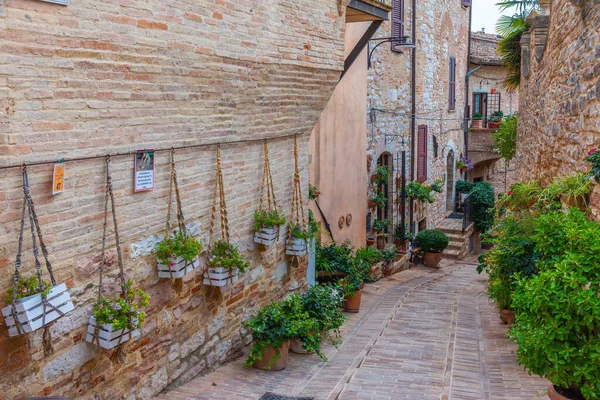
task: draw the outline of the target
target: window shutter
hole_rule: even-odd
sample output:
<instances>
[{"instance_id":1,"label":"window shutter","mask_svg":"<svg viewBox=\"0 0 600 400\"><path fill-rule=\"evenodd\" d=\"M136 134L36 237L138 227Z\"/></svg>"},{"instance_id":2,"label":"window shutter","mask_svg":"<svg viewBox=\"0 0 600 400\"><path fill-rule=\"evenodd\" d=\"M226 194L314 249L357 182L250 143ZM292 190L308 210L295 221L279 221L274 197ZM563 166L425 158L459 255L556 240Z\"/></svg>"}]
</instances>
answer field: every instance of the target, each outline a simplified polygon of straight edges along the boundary
<instances>
[{"instance_id":1,"label":"window shutter","mask_svg":"<svg viewBox=\"0 0 600 400\"><path fill-rule=\"evenodd\" d=\"M427 131L428 127L425 125L418 125L418 135L417 158L417 181L422 182L427 181L427 148L428 150L427 141Z\"/></svg>"},{"instance_id":2,"label":"window shutter","mask_svg":"<svg viewBox=\"0 0 600 400\"><path fill-rule=\"evenodd\" d=\"M465 7L471 7L472 5L472 0L461 0L462 2L462 6Z\"/></svg>"},{"instance_id":3,"label":"window shutter","mask_svg":"<svg viewBox=\"0 0 600 400\"><path fill-rule=\"evenodd\" d=\"M392 11L391 32L391 37L398 38L404 36L404 0L393 0L392 3L393 7ZM402 52L401 49L396 47L396 43L392 42L391 47L392 51L398 52Z\"/></svg>"},{"instance_id":4,"label":"window shutter","mask_svg":"<svg viewBox=\"0 0 600 400\"><path fill-rule=\"evenodd\" d=\"M456 61L455 57L450 57L449 74L449 97L448 102L449 106L449 110L455 110L456 102Z\"/></svg>"}]
</instances>

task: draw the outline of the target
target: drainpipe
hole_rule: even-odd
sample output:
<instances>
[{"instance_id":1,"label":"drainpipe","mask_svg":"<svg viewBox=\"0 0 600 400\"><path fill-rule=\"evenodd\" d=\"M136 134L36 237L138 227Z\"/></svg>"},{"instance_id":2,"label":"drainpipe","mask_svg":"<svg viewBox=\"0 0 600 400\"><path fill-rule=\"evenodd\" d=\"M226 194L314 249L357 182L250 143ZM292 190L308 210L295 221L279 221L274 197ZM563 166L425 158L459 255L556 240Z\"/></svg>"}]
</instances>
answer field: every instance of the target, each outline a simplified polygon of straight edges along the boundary
<instances>
[{"instance_id":1,"label":"drainpipe","mask_svg":"<svg viewBox=\"0 0 600 400\"><path fill-rule=\"evenodd\" d=\"M464 134L465 154L465 158L468 158L468 147L469 125L469 103L470 99L469 92L469 77L471 73L470 71L471 45L471 40L472 18L472 5L469 8L469 19L468 42L467 65L466 70L467 72L465 76L465 96L464 119L464 129L463 127Z\"/></svg>"},{"instance_id":2,"label":"drainpipe","mask_svg":"<svg viewBox=\"0 0 600 400\"><path fill-rule=\"evenodd\" d=\"M410 134L410 167L411 181L415 180L415 171L414 158L415 151L416 109L416 50L417 46L416 31L416 0L412 0L412 39L415 46L412 50L411 61L411 111ZM415 231L413 226L414 222L414 199L410 198L409 216L410 224L410 231L414 233Z\"/></svg>"}]
</instances>

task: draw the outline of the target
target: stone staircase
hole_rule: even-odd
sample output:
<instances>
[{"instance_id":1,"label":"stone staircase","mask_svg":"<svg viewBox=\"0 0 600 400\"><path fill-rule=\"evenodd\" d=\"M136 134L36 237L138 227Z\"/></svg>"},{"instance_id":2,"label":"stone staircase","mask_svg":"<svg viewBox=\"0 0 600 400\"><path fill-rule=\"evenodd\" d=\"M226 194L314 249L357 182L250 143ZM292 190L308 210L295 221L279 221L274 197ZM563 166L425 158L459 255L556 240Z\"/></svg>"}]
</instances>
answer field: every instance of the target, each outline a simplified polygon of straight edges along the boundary
<instances>
[{"instance_id":1,"label":"stone staircase","mask_svg":"<svg viewBox=\"0 0 600 400\"><path fill-rule=\"evenodd\" d=\"M467 256L470 252L470 239L473 233L474 228L472 223L463 234L462 229L462 219L455 219L447 218L435 228L438 229L445 233L449 237L450 241L448 248L444 252L444 257L450 259L461 259Z\"/></svg>"}]
</instances>

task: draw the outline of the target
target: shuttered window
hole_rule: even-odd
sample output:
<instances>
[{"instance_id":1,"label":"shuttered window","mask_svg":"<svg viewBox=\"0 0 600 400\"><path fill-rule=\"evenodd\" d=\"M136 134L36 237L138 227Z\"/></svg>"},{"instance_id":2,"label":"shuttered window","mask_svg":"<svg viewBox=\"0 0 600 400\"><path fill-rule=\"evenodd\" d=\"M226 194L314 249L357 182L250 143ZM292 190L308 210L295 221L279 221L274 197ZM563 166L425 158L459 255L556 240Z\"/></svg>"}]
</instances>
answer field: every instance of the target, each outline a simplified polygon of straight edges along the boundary
<instances>
[{"instance_id":1,"label":"shuttered window","mask_svg":"<svg viewBox=\"0 0 600 400\"><path fill-rule=\"evenodd\" d=\"M427 141L427 133L428 127L425 125L418 125L418 133L417 156L417 181L422 182L427 181L427 148L428 150Z\"/></svg>"},{"instance_id":2,"label":"shuttered window","mask_svg":"<svg viewBox=\"0 0 600 400\"><path fill-rule=\"evenodd\" d=\"M456 61L455 57L450 57L449 70L449 96L448 100L449 110L455 110L456 104Z\"/></svg>"},{"instance_id":3,"label":"shuttered window","mask_svg":"<svg viewBox=\"0 0 600 400\"><path fill-rule=\"evenodd\" d=\"M404 0L393 0L392 4L393 6L392 12L391 31L391 37L396 38L400 38L404 36ZM396 47L396 43L392 42L391 47L392 51L398 52L402 52L401 47Z\"/></svg>"}]
</instances>

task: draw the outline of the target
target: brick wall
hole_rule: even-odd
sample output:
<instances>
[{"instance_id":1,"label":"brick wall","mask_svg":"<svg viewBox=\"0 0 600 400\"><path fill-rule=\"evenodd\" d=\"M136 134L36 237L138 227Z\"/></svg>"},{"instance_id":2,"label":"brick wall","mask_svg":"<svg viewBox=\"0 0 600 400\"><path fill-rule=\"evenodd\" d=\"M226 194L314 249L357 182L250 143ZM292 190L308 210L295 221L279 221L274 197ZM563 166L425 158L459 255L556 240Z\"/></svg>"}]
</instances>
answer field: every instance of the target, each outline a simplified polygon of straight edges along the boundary
<instances>
[{"instance_id":1,"label":"brick wall","mask_svg":"<svg viewBox=\"0 0 600 400\"><path fill-rule=\"evenodd\" d=\"M600 65L598 61L600 54L600 9L596 0L579 1L553 0L549 15L541 15L531 21L533 25L531 34L523 38L523 60L519 110L520 114L517 141L517 152L514 164L518 166L519 177L524 180L534 178L547 182L554 176L569 174L573 171L587 170L588 166L584 161L587 151L598 144L600 137ZM600 204L596 198L593 204ZM599 211L597 205L593 213ZM543 14L548 14L547 8Z\"/></svg>"},{"instance_id":2,"label":"brick wall","mask_svg":"<svg viewBox=\"0 0 600 400\"><path fill-rule=\"evenodd\" d=\"M408 39L416 44L417 63L416 72L416 125L428 125L428 184L447 174L447 156L449 149L453 149L458 159L464 148L461 124L463 116L465 83L464 78L467 71L468 29L469 11L453 0L438 0L433 2L419 3L416 16L417 24L417 37ZM387 144L384 135L402 135L410 146L411 92L411 50L407 49L403 54L392 52L389 45L382 45L373 53L373 66L369 73L368 106L386 111L374 111L375 121L367 124L367 152L372 158L372 170L376 167L377 158L383 153L388 152L394 157L394 169L399 171L401 167L395 164L396 155L401 149L399 138L390 136ZM429 206L423 217L427 216L427 227L434 228L446 215L446 193L436 195L436 203ZM448 111L449 59L452 55L456 58L456 111ZM412 3L405 0L405 35L412 36ZM379 37L390 37L390 23L386 22L378 32ZM406 172L410 176L410 154L407 154ZM435 157L433 135L436 137L438 151Z\"/></svg>"},{"instance_id":3,"label":"brick wall","mask_svg":"<svg viewBox=\"0 0 600 400\"><path fill-rule=\"evenodd\" d=\"M128 151L138 148L165 148L187 144L299 134L302 187L308 184L308 136L336 85L343 65L344 25L336 0L268 3L240 1L190 2L143 1L129 2L82 0L65 7L31 0L0 0L0 165ZM186 277L182 293L175 292L171 281L157 279L155 257L150 251L165 226L169 175L168 152L157 153L155 190L133 194L132 157L117 157L112 160L113 182L127 276L151 294L151 305L140 340L124 345L129 359L125 366L113 364L106 353L83 341L96 292L101 241L104 176L104 160L67 163L66 193L50 195L51 166L29 167L33 196L58 281L68 283L76 309L52 326L55 354L44 359L40 332L10 339L3 323L0 327L0 400L44 394L94 398L148 398L170 385L176 385L242 354L251 337L239 324L254 309L305 285L305 268L291 269L283 253L283 242L263 253L252 244L252 214L257 207L262 169L262 144L223 146L223 167L231 234L252 264L241 281L217 299L201 284L201 271ZM185 217L206 246L214 182L215 148L180 150L176 155ZM1 170L0 192L0 295L10 286L16 250L22 191L20 169ZM269 144L277 198L289 215L293 173L293 139L278 139ZM30 247L26 247L23 270L32 273ZM109 287L116 277L117 267L113 256L108 273Z\"/></svg>"}]
</instances>

